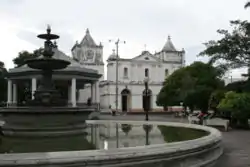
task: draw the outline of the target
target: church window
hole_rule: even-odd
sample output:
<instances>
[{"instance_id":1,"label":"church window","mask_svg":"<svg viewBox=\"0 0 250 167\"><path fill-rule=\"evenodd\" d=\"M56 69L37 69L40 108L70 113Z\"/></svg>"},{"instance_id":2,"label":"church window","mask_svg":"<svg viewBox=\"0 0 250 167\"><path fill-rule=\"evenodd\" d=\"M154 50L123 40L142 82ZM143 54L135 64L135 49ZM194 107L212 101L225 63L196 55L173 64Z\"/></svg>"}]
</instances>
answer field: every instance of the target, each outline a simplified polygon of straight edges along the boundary
<instances>
[{"instance_id":1,"label":"church window","mask_svg":"<svg viewBox=\"0 0 250 167\"><path fill-rule=\"evenodd\" d=\"M149 60L149 58L147 57L145 57L145 60Z\"/></svg>"},{"instance_id":2,"label":"church window","mask_svg":"<svg viewBox=\"0 0 250 167\"><path fill-rule=\"evenodd\" d=\"M165 69L165 76L166 78L169 74L169 70L167 69Z\"/></svg>"},{"instance_id":3,"label":"church window","mask_svg":"<svg viewBox=\"0 0 250 167\"><path fill-rule=\"evenodd\" d=\"M145 77L149 77L149 71L147 67L145 70Z\"/></svg>"},{"instance_id":4,"label":"church window","mask_svg":"<svg viewBox=\"0 0 250 167\"><path fill-rule=\"evenodd\" d=\"M129 68L125 67L123 73L125 74L123 74L126 79L128 76L128 69Z\"/></svg>"}]
</instances>

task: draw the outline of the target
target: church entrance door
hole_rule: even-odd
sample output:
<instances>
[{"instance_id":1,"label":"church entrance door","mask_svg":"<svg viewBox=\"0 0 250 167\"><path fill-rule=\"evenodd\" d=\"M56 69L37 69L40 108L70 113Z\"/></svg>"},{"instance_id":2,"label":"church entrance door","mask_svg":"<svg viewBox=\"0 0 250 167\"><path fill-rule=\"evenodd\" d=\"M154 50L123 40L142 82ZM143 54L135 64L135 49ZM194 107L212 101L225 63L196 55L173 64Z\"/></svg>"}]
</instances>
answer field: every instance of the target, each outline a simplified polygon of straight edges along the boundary
<instances>
[{"instance_id":1,"label":"church entrance door","mask_svg":"<svg viewBox=\"0 0 250 167\"><path fill-rule=\"evenodd\" d=\"M127 112L131 107L131 100L130 102L131 98L131 94L129 90L128 89L124 89L121 93L121 106L122 112Z\"/></svg>"}]
</instances>

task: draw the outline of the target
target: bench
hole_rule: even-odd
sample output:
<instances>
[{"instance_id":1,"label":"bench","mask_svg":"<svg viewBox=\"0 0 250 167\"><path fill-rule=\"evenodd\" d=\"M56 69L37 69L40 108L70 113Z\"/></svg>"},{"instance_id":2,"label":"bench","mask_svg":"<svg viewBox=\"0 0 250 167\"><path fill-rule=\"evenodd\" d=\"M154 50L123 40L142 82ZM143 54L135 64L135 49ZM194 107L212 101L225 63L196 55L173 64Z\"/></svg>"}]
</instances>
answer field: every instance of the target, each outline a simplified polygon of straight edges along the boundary
<instances>
[{"instance_id":1,"label":"bench","mask_svg":"<svg viewBox=\"0 0 250 167\"><path fill-rule=\"evenodd\" d=\"M200 119L196 116L189 115L188 118L188 122L191 124L198 124L200 120Z\"/></svg>"},{"instance_id":2,"label":"bench","mask_svg":"<svg viewBox=\"0 0 250 167\"><path fill-rule=\"evenodd\" d=\"M228 131L229 124L229 120L224 119L220 118L211 118L203 120L203 125L210 126L223 126L225 129L225 131Z\"/></svg>"}]
</instances>

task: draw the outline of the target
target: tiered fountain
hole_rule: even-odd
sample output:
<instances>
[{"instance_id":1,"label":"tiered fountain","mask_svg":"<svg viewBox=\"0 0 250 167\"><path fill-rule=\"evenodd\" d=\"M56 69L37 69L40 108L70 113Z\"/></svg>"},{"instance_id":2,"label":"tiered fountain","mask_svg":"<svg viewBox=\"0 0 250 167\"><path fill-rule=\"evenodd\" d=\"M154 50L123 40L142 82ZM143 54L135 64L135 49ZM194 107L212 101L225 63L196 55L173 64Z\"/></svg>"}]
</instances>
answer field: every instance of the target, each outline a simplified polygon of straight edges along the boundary
<instances>
[{"instance_id":1,"label":"tiered fountain","mask_svg":"<svg viewBox=\"0 0 250 167\"><path fill-rule=\"evenodd\" d=\"M66 104L67 102L61 98L59 91L55 89L52 79L53 70L58 70L66 68L71 63L67 61L53 58L53 48L54 46L51 40L59 39L59 36L51 33L50 27L48 25L47 33L38 35L38 38L45 39L43 57L29 60L26 62L29 67L33 69L41 70L41 83L34 95L34 99L29 102L29 106L25 108L12 107L0 109L0 121L5 122L1 128L2 130L2 143L7 146L6 151L10 151L10 149L14 149L18 145L29 145L29 147L36 147L40 144L39 148L44 143L50 143L50 147L56 146L59 142L57 137L66 142L68 141L62 138L71 136L70 142L74 142L74 136L77 136L78 140L80 135L84 135L85 121L88 117L90 113L96 109L91 109L72 107L68 107ZM62 144L57 148L63 149L67 144L62 142ZM25 136L25 140L19 138ZM46 142L42 141L46 136Z\"/></svg>"},{"instance_id":2,"label":"tiered fountain","mask_svg":"<svg viewBox=\"0 0 250 167\"><path fill-rule=\"evenodd\" d=\"M42 70L42 76L41 83L34 95L35 99L30 102L31 105L38 106L65 106L66 102L61 99L59 91L55 89L54 85L52 81L52 76L53 70L58 70L66 68L70 63L69 61L61 60L52 58L54 45L51 41L51 40L55 40L59 38L59 36L55 34L51 34L51 30L49 26L48 26L46 34L42 34L38 35L38 38L43 39L45 40L44 45L44 49L43 58L35 59L33 59L26 61L27 64L30 68L35 69Z\"/></svg>"}]
</instances>

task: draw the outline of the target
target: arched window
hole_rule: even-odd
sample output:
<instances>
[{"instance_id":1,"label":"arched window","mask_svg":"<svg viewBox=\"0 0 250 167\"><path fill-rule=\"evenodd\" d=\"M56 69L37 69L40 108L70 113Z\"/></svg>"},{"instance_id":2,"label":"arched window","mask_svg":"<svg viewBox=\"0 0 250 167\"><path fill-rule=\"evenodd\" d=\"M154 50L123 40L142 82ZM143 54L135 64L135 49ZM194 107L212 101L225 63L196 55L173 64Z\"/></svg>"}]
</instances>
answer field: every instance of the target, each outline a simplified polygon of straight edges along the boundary
<instances>
[{"instance_id":1,"label":"arched window","mask_svg":"<svg viewBox=\"0 0 250 167\"><path fill-rule=\"evenodd\" d=\"M169 70L167 69L165 69L165 76L166 78L169 74Z\"/></svg>"},{"instance_id":2,"label":"arched window","mask_svg":"<svg viewBox=\"0 0 250 167\"><path fill-rule=\"evenodd\" d=\"M128 76L128 69L129 68L125 67L123 73L124 77L127 78Z\"/></svg>"},{"instance_id":3,"label":"arched window","mask_svg":"<svg viewBox=\"0 0 250 167\"><path fill-rule=\"evenodd\" d=\"M145 70L145 77L149 77L149 69L147 67Z\"/></svg>"}]
</instances>

